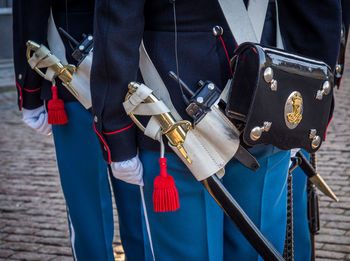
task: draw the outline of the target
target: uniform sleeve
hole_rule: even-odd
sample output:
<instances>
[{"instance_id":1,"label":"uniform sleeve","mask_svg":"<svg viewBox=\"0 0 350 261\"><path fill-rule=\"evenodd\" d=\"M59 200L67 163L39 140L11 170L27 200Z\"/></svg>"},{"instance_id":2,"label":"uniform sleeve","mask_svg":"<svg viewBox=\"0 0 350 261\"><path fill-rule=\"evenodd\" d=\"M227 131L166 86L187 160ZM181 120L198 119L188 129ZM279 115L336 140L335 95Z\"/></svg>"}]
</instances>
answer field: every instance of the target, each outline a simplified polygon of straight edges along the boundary
<instances>
[{"instance_id":1,"label":"uniform sleeve","mask_svg":"<svg viewBox=\"0 0 350 261\"><path fill-rule=\"evenodd\" d=\"M131 120L124 111L122 104L128 89L128 83L137 79L137 75L139 60L139 46L142 38L144 27L144 17L143 13L144 5L144 0L98 0L95 6L94 31L94 47L93 60L91 74L91 89L94 118L94 127L103 149L103 154L106 161L110 162L112 161L117 162L129 159L135 156L137 152L136 135L136 128Z\"/></svg>"},{"instance_id":2,"label":"uniform sleeve","mask_svg":"<svg viewBox=\"0 0 350 261\"><path fill-rule=\"evenodd\" d=\"M344 24L345 28L345 38L347 41L349 31L350 19L350 1L346 0L342 0L342 20Z\"/></svg>"},{"instance_id":3,"label":"uniform sleeve","mask_svg":"<svg viewBox=\"0 0 350 261\"><path fill-rule=\"evenodd\" d=\"M20 110L23 107L27 109L34 109L42 105L44 103L40 98L40 92L41 86L44 80L33 70L28 66L26 55L26 41L31 40L35 41L38 43L46 43L48 17L50 12L50 0L18 0L13 2L13 50L14 56L15 78L18 95L18 105Z\"/></svg>"},{"instance_id":4,"label":"uniform sleeve","mask_svg":"<svg viewBox=\"0 0 350 261\"><path fill-rule=\"evenodd\" d=\"M341 25L341 5L340 0L310 0L306 1L302 0L284 0L278 2L280 26L283 39L286 50L293 51L306 56L321 60L330 65L333 71L338 56L340 39Z\"/></svg>"}]
</instances>

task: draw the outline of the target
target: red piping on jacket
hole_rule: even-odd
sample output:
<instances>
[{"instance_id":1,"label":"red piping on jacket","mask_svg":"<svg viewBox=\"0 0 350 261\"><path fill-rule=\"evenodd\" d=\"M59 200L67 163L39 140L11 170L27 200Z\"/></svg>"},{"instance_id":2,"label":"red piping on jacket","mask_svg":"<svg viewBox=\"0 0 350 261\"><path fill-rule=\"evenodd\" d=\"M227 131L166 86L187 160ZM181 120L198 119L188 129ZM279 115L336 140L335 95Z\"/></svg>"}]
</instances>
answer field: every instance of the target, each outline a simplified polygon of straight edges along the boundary
<instances>
[{"instance_id":1,"label":"red piping on jacket","mask_svg":"<svg viewBox=\"0 0 350 261\"><path fill-rule=\"evenodd\" d=\"M100 134L96 129L95 127L95 123L93 123L93 127L95 132L99 137L102 141L107 151L108 155L108 162L110 165L111 161L111 157L109 148L103 138Z\"/></svg>"},{"instance_id":2,"label":"red piping on jacket","mask_svg":"<svg viewBox=\"0 0 350 261\"><path fill-rule=\"evenodd\" d=\"M220 35L220 39L225 51L228 62L229 68L230 68L231 76L233 76L233 74L230 64L230 60L226 47L224 42L221 36Z\"/></svg>"},{"instance_id":3,"label":"red piping on jacket","mask_svg":"<svg viewBox=\"0 0 350 261\"><path fill-rule=\"evenodd\" d=\"M28 90L30 89L23 88L24 91L31 92L35 92L41 89L41 87L38 88L33 90Z\"/></svg>"},{"instance_id":4,"label":"red piping on jacket","mask_svg":"<svg viewBox=\"0 0 350 261\"><path fill-rule=\"evenodd\" d=\"M326 128L324 138L324 142L326 140L326 136L328 128L333 118L333 116L332 114L331 118L328 123Z\"/></svg>"},{"instance_id":5,"label":"red piping on jacket","mask_svg":"<svg viewBox=\"0 0 350 261\"><path fill-rule=\"evenodd\" d=\"M15 78L16 85L19 90L20 96L21 99L19 100L21 100L19 110L22 110L23 103L23 99L21 87L20 86L16 80Z\"/></svg>"},{"instance_id":6,"label":"red piping on jacket","mask_svg":"<svg viewBox=\"0 0 350 261\"><path fill-rule=\"evenodd\" d=\"M134 123L131 123L130 125L122 129L112 132L103 132L103 131L101 132L105 135L110 135L118 133L124 131L128 129L134 125Z\"/></svg>"}]
</instances>

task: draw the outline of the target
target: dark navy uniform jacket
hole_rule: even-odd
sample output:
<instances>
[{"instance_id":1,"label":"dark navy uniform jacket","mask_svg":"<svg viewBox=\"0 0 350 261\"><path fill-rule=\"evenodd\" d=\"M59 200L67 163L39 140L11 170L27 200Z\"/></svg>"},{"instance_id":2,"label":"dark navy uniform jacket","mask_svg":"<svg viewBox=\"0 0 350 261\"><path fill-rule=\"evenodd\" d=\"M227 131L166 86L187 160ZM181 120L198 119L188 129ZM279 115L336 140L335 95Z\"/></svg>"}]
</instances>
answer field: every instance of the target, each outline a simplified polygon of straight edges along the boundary
<instances>
[{"instance_id":1,"label":"dark navy uniform jacket","mask_svg":"<svg viewBox=\"0 0 350 261\"><path fill-rule=\"evenodd\" d=\"M345 26L345 30L346 40L348 35L350 22L350 1L346 0L342 0L341 2L342 6L342 20Z\"/></svg>"},{"instance_id":2,"label":"dark navy uniform jacket","mask_svg":"<svg viewBox=\"0 0 350 261\"><path fill-rule=\"evenodd\" d=\"M27 62L26 53L26 42L31 39L39 44L45 44L48 48L47 41L47 26L51 7L56 26L61 27L67 31L75 38L80 40L83 33L92 34L93 30L93 22L94 0L69 0L65 1L55 0L18 0L13 2L13 29L14 35L13 40L15 73L16 77L16 83L18 94L18 102L19 108L33 109L43 105L43 100L47 100L51 99L51 83L44 79L31 69ZM74 101L75 99L61 84L58 88L58 96L65 101ZM72 47L66 39L62 38L66 49L66 58L69 63L75 63L71 56L72 51Z\"/></svg>"},{"instance_id":3,"label":"dark navy uniform jacket","mask_svg":"<svg viewBox=\"0 0 350 261\"><path fill-rule=\"evenodd\" d=\"M179 70L180 78L195 90L195 84L200 80L210 80L222 89L231 75L225 47L230 58L236 46L234 39L228 28L217 1L213 0L198 1L182 0L171 1L167 0L98 0L96 4L94 28L94 53L91 80L93 111L95 115L95 128L104 150L104 158L109 161L123 161L136 155L137 147L144 149L159 150L159 145L136 131L136 127L125 113L122 104L127 91L127 84L138 79L139 47L142 37L150 56L168 89L175 107L184 119L188 119L178 85L166 74L171 70L176 71L175 58L173 6L171 2L176 2L176 10L178 46ZM280 26L286 49L291 51L322 60L334 67L337 57L339 48L341 17L341 9L340 0L284 0L279 3ZM221 39L213 35L212 29L216 25L223 26L224 32Z\"/></svg>"}]
</instances>

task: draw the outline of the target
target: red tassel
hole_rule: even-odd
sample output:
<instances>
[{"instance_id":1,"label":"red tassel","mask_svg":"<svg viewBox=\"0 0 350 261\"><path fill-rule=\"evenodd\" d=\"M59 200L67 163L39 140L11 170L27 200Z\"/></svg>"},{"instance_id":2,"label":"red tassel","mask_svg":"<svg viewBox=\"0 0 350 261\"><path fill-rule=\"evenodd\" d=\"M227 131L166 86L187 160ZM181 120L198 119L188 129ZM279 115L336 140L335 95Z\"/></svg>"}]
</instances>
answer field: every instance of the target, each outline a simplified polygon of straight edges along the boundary
<instances>
[{"instance_id":1,"label":"red tassel","mask_svg":"<svg viewBox=\"0 0 350 261\"><path fill-rule=\"evenodd\" d=\"M58 99L57 91L57 87L56 86L52 86L52 98L53 99L48 102L48 122L49 124L58 125L62 125L68 123L68 120L66 112L64 109L64 103L62 99Z\"/></svg>"},{"instance_id":2,"label":"red tassel","mask_svg":"<svg viewBox=\"0 0 350 261\"><path fill-rule=\"evenodd\" d=\"M154 183L153 201L154 207L154 212L161 212L176 211L179 207L179 201L178 194L173 177L167 174L166 163L166 157L162 158L159 158L160 168L160 175L155 178Z\"/></svg>"}]
</instances>

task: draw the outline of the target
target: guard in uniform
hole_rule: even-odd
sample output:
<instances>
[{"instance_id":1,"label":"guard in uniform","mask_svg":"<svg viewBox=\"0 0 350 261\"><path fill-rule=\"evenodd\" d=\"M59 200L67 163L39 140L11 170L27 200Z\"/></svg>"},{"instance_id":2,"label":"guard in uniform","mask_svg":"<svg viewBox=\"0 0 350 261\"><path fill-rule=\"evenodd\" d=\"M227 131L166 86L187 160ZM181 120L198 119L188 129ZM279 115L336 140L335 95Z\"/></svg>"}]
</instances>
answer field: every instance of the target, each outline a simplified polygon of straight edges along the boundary
<instances>
[{"instance_id":1,"label":"guard in uniform","mask_svg":"<svg viewBox=\"0 0 350 261\"><path fill-rule=\"evenodd\" d=\"M145 198L148 214L155 258L161 260L256 260L261 259L254 250L199 183L195 179L179 158L167 147L166 152L168 171L174 178L179 194L180 208L174 212L162 213L152 211L153 180L158 173L159 144L139 133L135 126L125 113L122 105L130 81L143 81L138 73L139 57L139 46L142 39L149 55L169 91L173 104L183 119L190 120L186 113L181 90L176 82L167 75L169 71L177 71L178 76L196 92L198 80L210 80L223 89L228 79L232 77L228 60L232 55L236 47L234 37L230 32L217 1L213 0L203 2L178 0L126 1L116 1L99 0L96 6L96 16L94 36L96 42L91 76L93 111L96 118L95 127L102 146L105 160L111 163L113 172L123 178L123 171L118 167L123 163L129 163L136 179L142 182L142 172L132 165L142 161ZM223 179L225 186L279 252L283 251L286 221L286 184L290 155L289 151L282 151L272 146L259 145L249 150L260 163L260 169L256 172L250 171L233 159L226 165L226 174ZM322 50L325 58L326 62L332 62L338 48L331 43L339 42L340 22L338 18L341 6L335 1L329 0L320 7L318 1L309 1L306 5L302 0L291 3L280 3L280 23L287 50L291 50L299 45L304 48ZM211 29L218 24L224 29L217 33ZM305 20L312 19L311 24L316 26L305 27ZM305 41L295 37L301 33L305 36ZM300 24L296 21L295 14L301 16ZM299 32L293 35L290 30Z\"/></svg>"},{"instance_id":2,"label":"guard in uniform","mask_svg":"<svg viewBox=\"0 0 350 261\"><path fill-rule=\"evenodd\" d=\"M58 125L52 125L52 130L56 151L57 160L61 183L66 202L72 249L74 260L114 260L112 244L114 228L113 221L113 211L110 187L106 163L103 159L93 128L93 119L91 113L84 108L57 80L58 98L64 101L68 123L62 122ZM47 135L51 132L51 126L47 121L47 101L52 100L51 83L45 80L29 67L26 56L26 41L31 40L47 46L47 40L48 21L51 9L57 27L62 27L76 39L81 39L83 34L93 34L94 0L85 1L75 0L68 1L25 0L13 2L14 59L19 109L23 111L23 120L30 127L42 134ZM119 215L120 234L125 253L128 260L146 260L147 249L144 244L140 189L136 186L111 178ZM71 43L64 39L67 60L71 63L75 62L71 55L73 48Z\"/></svg>"}]
</instances>

